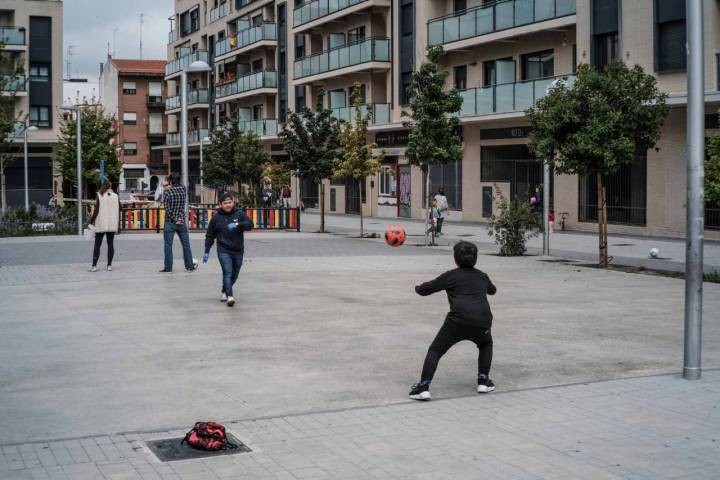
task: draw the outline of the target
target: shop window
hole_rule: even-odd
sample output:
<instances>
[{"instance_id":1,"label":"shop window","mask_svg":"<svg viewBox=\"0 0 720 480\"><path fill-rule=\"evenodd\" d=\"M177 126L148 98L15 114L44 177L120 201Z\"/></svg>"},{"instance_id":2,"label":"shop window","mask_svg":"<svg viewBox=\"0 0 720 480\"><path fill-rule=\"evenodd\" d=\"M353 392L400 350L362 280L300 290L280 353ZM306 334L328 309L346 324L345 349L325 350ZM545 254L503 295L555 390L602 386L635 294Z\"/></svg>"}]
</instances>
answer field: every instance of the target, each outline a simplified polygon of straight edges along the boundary
<instances>
[{"instance_id":1,"label":"shop window","mask_svg":"<svg viewBox=\"0 0 720 480\"><path fill-rule=\"evenodd\" d=\"M395 172L395 168L392 166L383 166L379 174L379 195L384 196L388 196L395 197L397 193L397 188Z\"/></svg>"},{"instance_id":2,"label":"shop window","mask_svg":"<svg viewBox=\"0 0 720 480\"><path fill-rule=\"evenodd\" d=\"M431 166L430 170L431 192L433 196L438 193L439 188L443 188L448 201L449 209L462 210L462 160L457 161L442 165L435 164ZM426 180L424 176L423 181L423 192L425 196Z\"/></svg>"}]
</instances>

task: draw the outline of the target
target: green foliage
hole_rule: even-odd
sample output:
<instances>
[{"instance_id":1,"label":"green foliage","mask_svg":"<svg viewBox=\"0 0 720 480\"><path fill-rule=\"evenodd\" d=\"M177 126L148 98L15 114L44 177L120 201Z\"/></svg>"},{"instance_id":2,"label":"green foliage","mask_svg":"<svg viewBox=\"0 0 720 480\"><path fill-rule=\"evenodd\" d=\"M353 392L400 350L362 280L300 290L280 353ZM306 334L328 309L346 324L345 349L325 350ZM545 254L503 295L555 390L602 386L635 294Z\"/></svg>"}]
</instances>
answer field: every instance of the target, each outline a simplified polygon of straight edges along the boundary
<instances>
[{"instance_id":1,"label":"green foliage","mask_svg":"<svg viewBox=\"0 0 720 480\"><path fill-rule=\"evenodd\" d=\"M290 185L291 181L291 172L286 164L278 163L271 161L267 161L263 167L263 183L271 185L275 187L280 187L286 185Z\"/></svg>"},{"instance_id":2,"label":"green foliage","mask_svg":"<svg viewBox=\"0 0 720 480\"><path fill-rule=\"evenodd\" d=\"M607 65L603 70L598 71L586 64L579 64L575 84L571 88L561 85L553 89L526 112L530 129L529 146L536 156L552 164L556 172L562 174L576 174L584 176L600 174L607 176L616 173L622 165L633 162L638 151L644 151L655 147L660 136L662 124L669 111L666 101L667 94L659 91L655 77L645 73L639 65L629 68L619 59Z\"/></svg>"},{"instance_id":3,"label":"green foliage","mask_svg":"<svg viewBox=\"0 0 720 480\"><path fill-rule=\"evenodd\" d=\"M237 147L237 143L240 133L237 123L229 120L212 131L210 135L211 141L210 145L204 148L203 168L204 180L209 183L224 186L233 185L239 181L240 173L236 167Z\"/></svg>"},{"instance_id":4,"label":"green foliage","mask_svg":"<svg viewBox=\"0 0 720 480\"><path fill-rule=\"evenodd\" d=\"M421 167L426 173L430 164L445 164L462 159L462 143L456 132L459 122L456 114L462 108L462 98L456 89L447 90L446 81L449 71L439 69L438 62L443 52L442 47L428 47L426 61L412 75L412 82L409 88L410 102L410 113L403 112L403 116L411 118L404 124L410 129L409 140L405 155L411 164Z\"/></svg>"},{"instance_id":5,"label":"green foliage","mask_svg":"<svg viewBox=\"0 0 720 480\"><path fill-rule=\"evenodd\" d=\"M106 116L102 108L94 107L80 109L81 121L82 178L85 185L83 191L87 197L88 191L87 185L97 185L99 181L100 161L105 159L105 174L116 186L120 177L121 166L117 156L116 145L112 144L117 134L111 117ZM77 142L76 121L70 117L62 124L57 153L57 157L60 163L60 171L65 181L72 185L73 189L77 187L77 167L76 148Z\"/></svg>"},{"instance_id":6,"label":"green foliage","mask_svg":"<svg viewBox=\"0 0 720 480\"><path fill-rule=\"evenodd\" d=\"M263 176L265 163L269 161L269 157L262 144L255 132L243 132L237 139L236 145L235 166L241 181L249 186L256 192L254 205L257 205Z\"/></svg>"},{"instance_id":7,"label":"green foliage","mask_svg":"<svg viewBox=\"0 0 720 480\"><path fill-rule=\"evenodd\" d=\"M290 111L286 128L279 134L283 141L284 147L289 156L287 166L299 176L317 183L332 176L335 169L335 165L340 155L339 132L338 123L332 115L332 111L323 107L324 92L320 89L315 110L305 110L300 113Z\"/></svg>"},{"instance_id":8,"label":"green foliage","mask_svg":"<svg viewBox=\"0 0 720 480\"><path fill-rule=\"evenodd\" d=\"M500 247L499 256L522 256L526 250L526 240L539 234L541 225L539 218L532 210L528 202L508 201L501 193L496 196L498 202L498 214L493 214L490 218L490 227L488 233Z\"/></svg>"},{"instance_id":9,"label":"green foliage","mask_svg":"<svg viewBox=\"0 0 720 480\"><path fill-rule=\"evenodd\" d=\"M27 236L66 234L76 233L77 225L75 206L68 204L61 208L52 208L32 203L28 211L23 207L9 208L0 219L0 237ZM44 224L40 227L32 228L34 224Z\"/></svg>"},{"instance_id":10,"label":"green foliage","mask_svg":"<svg viewBox=\"0 0 720 480\"><path fill-rule=\"evenodd\" d=\"M713 137L708 140L707 148L708 155L705 161L705 196L707 201L713 203L720 203L720 137Z\"/></svg>"}]
</instances>

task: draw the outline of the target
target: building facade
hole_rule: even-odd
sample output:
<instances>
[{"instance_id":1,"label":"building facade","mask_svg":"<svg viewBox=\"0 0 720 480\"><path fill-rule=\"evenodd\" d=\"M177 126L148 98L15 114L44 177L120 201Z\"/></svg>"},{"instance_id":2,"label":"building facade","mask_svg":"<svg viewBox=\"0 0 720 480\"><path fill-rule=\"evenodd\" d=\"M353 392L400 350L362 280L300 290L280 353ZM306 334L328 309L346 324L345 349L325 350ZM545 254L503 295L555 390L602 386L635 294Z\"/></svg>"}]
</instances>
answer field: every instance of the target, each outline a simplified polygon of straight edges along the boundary
<instances>
[{"instance_id":1,"label":"building facade","mask_svg":"<svg viewBox=\"0 0 720 480\"><path fill-rule=\"evenodd\" d=\"M107 61L102 64L100 78L101 101L106 113L112 116L116 121L118 153L122 168L118 189L122 199L133 193L140 194L156 190L157 185L169 174L168 153L160 147L164 146L167 129L166 106L164 82L165 60L145 60L115 59L108 57Z\"/></svg>"},{"instance_id":2,"label":"building facade","mask_svg":"<svg viewBox=\"0 0 720 480\"><path fill-rule=\"evenodd\" d=\"M341 120L353 117L349 92L355 82L361 82L364 108L373 113L369 139L386 152L381 173L367 179L361 199L357 183L340 179L326 179L323 189L297 178L293 190L294 199L309 209L317 208L322 190L329 212L369 215L390 218L423 218L423 176L419 169L409 166L404 155L408 137L402 116L412 72L425 60L426 46L441 45L445 51L440 65L449 72L448 86L457 88L463 98L460 120L464 154L460 162L431 168L432 190L444 187L450 204L452 220L483 222L495 211L497 193L526 202L542 180L542 165L527 149L528 130L524 111L542 97L554 81L572 82L578 63L589 63L599 67L617 57L656 76L660 88L669 94L670 111L657 150L646 151L633 164L607 180L610 232L680 237L685 230L686 138L685 2L681 0L360 0L214 0L200 4L192 0L179 0L171 24L166 72L170 90L176 91L179 71L197 58L212 65L212 73L190 75L190 106L191 178L198 175L196 143L221 121L230 120L258 133L273 156L284 154L277 132L283 128L288 111L314 107L320 90L325 90L324 104ZM558 174L551 179L552 209L570 229L595 231L597 196L590 180ZM720 102L718 60L720 44L720 3L705 2L705 68L707 136L717 133ZM707 237L720 237L720 207L708 204L706 219ZM166 147L179 165L179 136L170 133ZM170 111L169 131L177 131L177 115Z\"/></svg>"},{"instance_id":3,"label":"building facade","mask_svg":"<svg viewBox=\"0 0 720 480\"><path fill-rule=\"evenodd\" d=\"M52 196L62 196L62 182L55 160L55 151L58 139L63 91L62 69L63 21L63 3L58 0L1 0L0 5L0 43L2 47L3 67L10 71L0 72L3 76L1 95L12 98L8 107L12 109L18 122L15 133L11 137L12 146L7 154L8 159L5 163L4 191L0 192L7 207L24 205L24 181L23 144L25 127L34 126L38 130L28 131L28 185L30 202L47 205ZM13 65L21 67L23 74L15 75Z\"/></svg>"}]
</instances>

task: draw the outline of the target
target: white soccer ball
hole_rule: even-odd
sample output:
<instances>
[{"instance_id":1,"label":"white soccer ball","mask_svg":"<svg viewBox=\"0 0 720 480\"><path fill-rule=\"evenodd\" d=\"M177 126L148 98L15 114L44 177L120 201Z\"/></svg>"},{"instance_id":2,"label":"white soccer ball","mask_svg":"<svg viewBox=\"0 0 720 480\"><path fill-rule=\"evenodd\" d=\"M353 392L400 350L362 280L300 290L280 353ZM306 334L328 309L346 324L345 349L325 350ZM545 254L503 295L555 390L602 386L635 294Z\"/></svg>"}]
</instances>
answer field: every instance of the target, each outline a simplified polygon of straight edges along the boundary
<instances>
[{"instance_id":1,"label":"white soccer ball","mask_svg":"<svg viewBox=\"0 0 720 480\"><path fill-rule=\"evenodd\" d=\"M659 254L659 249L657 248L652 248L649 250L649 254L650 258L657 258Z\"/></svg>"}]
</instances>

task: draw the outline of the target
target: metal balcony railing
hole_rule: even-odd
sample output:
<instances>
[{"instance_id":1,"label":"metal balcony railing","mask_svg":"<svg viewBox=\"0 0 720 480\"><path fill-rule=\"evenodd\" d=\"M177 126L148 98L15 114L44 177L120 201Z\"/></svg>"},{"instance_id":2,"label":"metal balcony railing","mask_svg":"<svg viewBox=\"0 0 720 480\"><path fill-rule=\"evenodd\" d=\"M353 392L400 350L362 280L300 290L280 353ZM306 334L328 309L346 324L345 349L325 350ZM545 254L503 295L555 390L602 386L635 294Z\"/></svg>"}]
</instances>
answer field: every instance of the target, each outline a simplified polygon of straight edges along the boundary
<instances>
[{"instance_id":1,"label":"metal balcony railing","mask_svg":"<svg viewBox=\"0 0 720 480\"><path fill-rule=\"evenodd\" d=\"M172 43L176 41L178 38L178 31L176 30L170 30L168 34L168 43Z\"/></svg>"},{"instance_id":2,"label":"metal balcony railing","mask_svg":"<svg viewBox=\"0 0 720 480\"><path fill-rule=\"evenodd\" d=\"M373 37L300 58L294 62L294 78L297 79L372 61L390 62L390 40L385 37Z\"/></svg>"},{"instance_id":3,"label":"metal balcony railing","mask_svg":"<svg viewBox=\"0 0 720 480\"><path fill-rule=\"evenodd\" d=\"M265 22L258 26L250 27L242 30L237 33L216 43L215 56L220 56L245 47L257 42L264 40L276 40L276 24L273 22Z\"/></svg>"},{"instance_id":4,"label":"metal balcony railing","mask_svg":"<svg viewBox=\"0 0 720 480\"><path fill-rule=\"evenodd\" d=\"M368 125L381 125L390 123L390 104L386 103L376 103L372 104L363 104L360 108L362 117L366 117L370 112L371 116ZM354 124L355 122L355 107L354 106L340 107L332 108L332 114L336 119Z\"/></svg>"},{"instance_id":5,"label":"metal balcony railing","mask_svg":"<svg viewBox=\"0 0 720 480\"><path fill-rule=\"evenodd\" d=\"M458 117L476 116L497 113L507 113L523 111L535 105L538 99L542 98L553 85L553 82L563 79L566 86L572 86L576 78L572 75L560 76L517 82L493 85L485 87L475 88L460 91L463 101L462 107Z\"/></svg>"},{"instance_id":6,"label":"metal balcony railing","mask_svg":"<svg viewBox=\"0 0 720 480\"><path fill-rule=\"evenodd\" d=\"M151 108L162 108L165 106L165 102L164 98L160 95L148 95L147 98L147 106Z\"/></svg>"},{"instance_id":7,"label":"metal balcony railing","mask_svg":"<svg viewBox=\"0 0 720 480\"><path fill-rule=\"evenodd\" d=\"M26 77L23 75L0 75L0 89L4 92L23 92L27 91L26 84Z\"/></svg>"},{"instance_id":8,"label":"metal balcony railing","mask_svg":"<svg viewBox=\"0 0 720 480\"><path fill-rule=\"evenodd\" d=\"M209 103L209 89L195 89L188 91L187 105L201 104L205 104ZM181 108L181 99L179 95L168 97L166 104L166 110L171 110Z\"/></svg>"},{"instance_id":9,"label":"metal balcony railing","mask_svg":"<svg viewBox=\"0 0 720 480\"><path fill-rule=\"evenodd\" d=\"M470 38L507 29L570 15L576 13L576 0L503 0L484 5L428 21L428 45L439 45Z\"/></svg>"},{"instance_id":10,"label":"metal balcony railing","mask_svg":"<svg viewBox=\"0 0 720 480\"><path fill-rule=\"evenodd\" d=\"M209 129L200 129L198 130L192 130L188 131L188 144L198 144L201 138L205 138L209 136ZM176 132L177 133L166 133L166 146L176 146L181 144L180 133Z\"/></svg>"},{"instance_id":11,"label":"metal balcony railing","mask_svg":"<svg viewBox=\"0 0 720 480\"><path fill-rule=\"evenodd\" d=\"M0 27L0 43L5 46L22 46L26 45L26 31L24 27Z\"/></svg>"},{"instance_id":12,"label":"metal balcony railing","mask_svg":"<svg viewBox=\"0 0 720 480\"><path fill-rule=\"evenodd\" d=\"M293 12L293 25L296 27L317 19L324 17L349 7L363 2L368 0L316 0L295 8Z\"/></svg>"},{"instance_id":13,"label":"metal balcony railing","mask_svg":"<svg viewBox=\"0 0 720 480\"><path fill-rule=\"evenodd\" d=\"M278 129L278 123L276 119L261 119L263 120L247 121L239 121L238 125L241 132L254 132L258 137L272 136L276 136Z\"/></svg>"},{"instance_id":14,"label":"metal balcony railing","mask_svg":"<svg viewBox=\"0 0 720 480\"><path fill-rule=\"evenodd\" d=\"M168 76L177 73L186 68L192 63L196 61L203 61L209 64L209 56L207 51L203 50L199 50L182 56L166 64L165 74Z\"/></svg>"},{"instance_id":15,"label":"metal balcony railing","mask_svg":"<svg viewBox=\"0 0 720 480\"><path fill-rule=\"evenodd\" d=\"M261 71L242 76L229 83L216 86L215 93L217 99L261 88L277 88L277 75L275 71Z\"/></svg>"},{"instance_id":16,"label":"metal balcony railing","mask_svg":"<svg viewBox=\"0 0 720 480\"><path fill-rule=\"evenodd\" d=\"M230 11L230 1L221 4L215 8L210 10L210 23L214 22L228 15Z\"/></svg>"}]
</instances>

